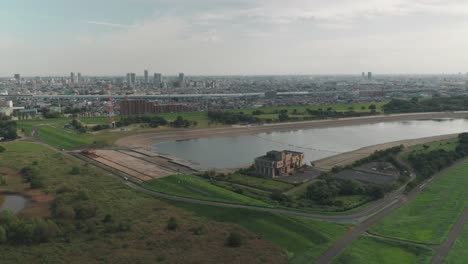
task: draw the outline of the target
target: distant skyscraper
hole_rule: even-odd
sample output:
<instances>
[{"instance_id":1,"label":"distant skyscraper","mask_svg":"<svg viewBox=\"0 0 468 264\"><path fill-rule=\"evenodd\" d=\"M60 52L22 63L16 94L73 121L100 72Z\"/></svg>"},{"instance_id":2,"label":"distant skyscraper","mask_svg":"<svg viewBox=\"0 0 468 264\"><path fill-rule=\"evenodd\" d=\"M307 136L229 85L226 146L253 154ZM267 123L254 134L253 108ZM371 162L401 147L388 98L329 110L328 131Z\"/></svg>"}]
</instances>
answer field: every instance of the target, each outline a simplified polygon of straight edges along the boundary
<instances>
[{"instance_id":1,"label":"distant skyscraper","mask_svg":"<svg viewBox=\"0 0 468 264\"><path fill-rule=\"evenodd\" d=\"M148 70L144 70L144 83L146 84L150 83L149 82Z\"/></svg>"},{"instance_id":2,"label":"distant skyscraper","mask_svg":"<svg viewBox=\"0 0 468 264\"><path fill-rule=\"evenodd\" d=\"M362 78L365 78L366 76L365 72L362 72Z\"/></svg>"},{"instance_id":3,"label":"distant skyscraper","mask_svg":"<svg viewBox=\"0 0 468 264\"><path fill-rule=\"evenodd\" d=\"M130 79L132 88L134 85L135 87L136 81L136 74L134 73L130 73Z\"/></svg>"},{"instance_id":4,"label":"distant skyscraper","mask_svg":"<svg viewBox=\"0 0 468 264\"><path fill-rule=\"evenodd\" d=\"M77 83L80 84L82 83L82 77L81 73L78 73L77 76Z\"/></svg>"},{"instance_id":5,"label":"distant skyscraper","mask_svg":"<svg viewBox=\"0 0 468 264\"><path fill-rule=\"evenodd\" d=\"M184 86L183 85L185 81L185 78L184 73L179 73L179 81L178 79L180 86Z\"/></svg>"},{"instance_id":6,"label":"distant skyscraper","mask_svg":"<svg viewBox=\"0 0 468 264\"><path fill-rule=\"evenodd\" d=\"M74 84L75 82L75 74L76 73L72 72L70 74L71 83Z\"/></svg>"},{"instance_id":7,"label":"distant skyscraper","mask_svg":"<svg viewBox=\"0 0 468 264\"><path fill-rule=\"evenodd\" d=\"M14 74L14 78L18 84L19 82L20 84L21 79L20 74L16 73L18 74Z\"/></svg>"},{"instance_id":8,"label":"distant skyscraper","mask_svg":"<svg viewBox=\"0 0 468 264\"><path fill-rule=\"evenodd\" d=\"M372 80L372 72L368 72L368 76L367 74L368 80Z\"/></svg>"},{"instance_id":9,"label":"distant skyscraper","mask_svg":"<svg viewBox=\"0 0 468 264\"><path fill-rule=\"evenodd\" d=\"M127 73L126 76L126 80L128 85L131 85L131 73Z\"/></svg>"},{"instance_id":10,"label":"distant skyscraper","mask_svg":"<svg viewBox=\"0 0 468 264\"><path fill-rule=\"evenodd\" d=\"M161 87L162 79L162 74L160 73L154 73L154 78L153 82L156 87Z\"/></svg>"}]
</instances>

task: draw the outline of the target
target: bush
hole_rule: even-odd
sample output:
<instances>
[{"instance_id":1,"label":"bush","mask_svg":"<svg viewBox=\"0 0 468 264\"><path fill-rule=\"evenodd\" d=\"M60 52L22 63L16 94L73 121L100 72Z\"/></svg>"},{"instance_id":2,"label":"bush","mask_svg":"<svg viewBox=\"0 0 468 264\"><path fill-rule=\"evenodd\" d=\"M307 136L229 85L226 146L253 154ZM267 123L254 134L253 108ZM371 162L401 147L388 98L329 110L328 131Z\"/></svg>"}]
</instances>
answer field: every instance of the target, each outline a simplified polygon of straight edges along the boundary
<instances>
[{"instance_id":1,"label":"bush","mask_svg":"<svg viewBox=\"0 0 468 264\"><path fill-rule=\"evenodd\" d=\"M241 246L243 241L242 236L237 232L231 232L228 237L226 241L226 244L227 246L236 248Z\"/></svg>"},{"instance_id":2,"label":"bush","mask_svg":"<svg viewBox=\"0 0 468 264\"><path fill-rule=\"evenodd\" d=\"M77 219L88 219L93 217L96 216L97 210L97 209L96 205L89 203L83 203L75 206L74 209L76 216Z\"/></svg>"},{"instance_id":3,"label":"bush","mask_svg":"<svg viewBox=\"0 0 468 264\"><path fill-rule=\"evenodd\" d=\"M179 227L179 225L177 219L173 217L171 217L168 222L167 225L167 229L173 231L178 229Z\"/></svg>"},{"instance_id":4,"label":"bush","mask_svg":"<svg viewBox=\"0 0 468 264\"><path fill-rule=\"evenodd\" d=\"M5 152L6 151L5 147L1 146L0 147L0 153Z\"/></svg>"},{"instance_id":5,"label":"bush","mask_svg":"<svg viewBox=\"0 0 468 264\"><path fill-rule=\"evenodd\" d=\"M76 175L80 174L80 169L77 167L75 166L71 169L70 174L72 175Z\"/></svg>"}]
</instances>

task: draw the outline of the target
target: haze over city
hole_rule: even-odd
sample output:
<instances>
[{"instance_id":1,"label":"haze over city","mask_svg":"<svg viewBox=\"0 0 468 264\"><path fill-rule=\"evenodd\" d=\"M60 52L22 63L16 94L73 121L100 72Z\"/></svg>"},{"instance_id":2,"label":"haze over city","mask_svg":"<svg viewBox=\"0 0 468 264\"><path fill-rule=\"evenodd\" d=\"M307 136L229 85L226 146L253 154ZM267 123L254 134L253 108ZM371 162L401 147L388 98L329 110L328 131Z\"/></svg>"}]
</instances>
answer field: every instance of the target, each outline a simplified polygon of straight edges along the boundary
<instances>
[{"instance_id":1,"label":"haze over city","mask_svg":"<svg viewBox=\"0 0 468 264\"><path fill-rule=\"evenodd\" d=\"M452 0L447 1L429 0L404 1L398 0L352 1L280 0L242 0L238 1L226 0L131 0L67 1L55 0L43 1L20 0L3 2L0 12L0 56L5 63L0 63L0 76L9 76L18 71L24 76L66 75L71 71L83 72L89 75L122 75L128 72L147 68L167 74L175 74L181 70L194 75L279 74L353 74L369 70L382 73L452 73L465 72L468 53L464 52L468 43L466 31L468 24L468 2Z\"/></svg>"}]
</instances>

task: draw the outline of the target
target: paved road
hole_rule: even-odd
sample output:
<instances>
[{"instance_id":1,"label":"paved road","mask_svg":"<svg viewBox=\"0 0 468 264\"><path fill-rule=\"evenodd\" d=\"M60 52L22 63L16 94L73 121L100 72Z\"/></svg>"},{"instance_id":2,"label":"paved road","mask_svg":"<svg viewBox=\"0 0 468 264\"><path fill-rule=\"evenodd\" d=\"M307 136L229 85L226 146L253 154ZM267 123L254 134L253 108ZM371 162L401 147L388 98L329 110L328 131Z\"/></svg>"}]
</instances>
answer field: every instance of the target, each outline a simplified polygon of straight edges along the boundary
<instances>
[{"instance_id":1,"label":"paved road","mask_svg":"<svg viewBox=\"0 0 468 264\"><path fill-rule=\"evenodd\" d=\"M432 264L441 264L449 252L458 237L463 230L465 223L468 223L468 207L466 207L462 215L461 215L456 223L450 232L447 238L444 243L437 248L436 253L432 260Z\"/></svg>"}]
</instances>

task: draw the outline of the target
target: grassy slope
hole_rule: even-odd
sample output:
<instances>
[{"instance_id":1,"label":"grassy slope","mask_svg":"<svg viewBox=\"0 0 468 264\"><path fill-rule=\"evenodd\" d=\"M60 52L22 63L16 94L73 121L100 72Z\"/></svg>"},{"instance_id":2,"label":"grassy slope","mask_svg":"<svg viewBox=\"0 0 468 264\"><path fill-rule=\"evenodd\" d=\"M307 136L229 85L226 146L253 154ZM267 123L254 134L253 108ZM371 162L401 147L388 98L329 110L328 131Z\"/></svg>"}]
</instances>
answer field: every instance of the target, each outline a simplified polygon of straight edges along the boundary
<instances>
[{"instance_id":1,"label":"grassy slope","mask_svg":"<svg viewBox=\"0 0 468 264\"><path fill-rule=\"evenodd\" d=\"M47 185L46 192L56 196L56 191L64 186L76 190L87 190L90 199L98 208L97 218L89 220L100 223L106 214L110 214L115 222L127 222L131 227L131 231L116 233L106 233L99 229L90 233L72 231L68 241L59 240L36 245L21 246L8 244L0 246L0 263L155 263L164 260L165 263L182 263L189 258L195 263L218 263L229 262L234 263L285 262L286 257L279 249L263 240L259 240L243 229L230 224L219 223L195 216L191 213L180 209L128 188L125 184L99 171L40 145L24 142L1 144L7 148L7 152L0 154L0 167L9 168L13 173L36 160ZM244 245L237 249L228 248L223 245L230 230L239 230L245 240ZM180 229L176 231L165 230L169 217L177 217ZM70 175L71 166L79 166L81 175ZM190 230L203 230L199 236ZM70 228L74 230L73 224Z\"/></svg>"},{"instance_id":2,"label":"grassy slope","mask_svg":"<svg viewBox=\"0 0 468 264\"><path fill-rule=\"evenodd\" d=\"M192 211L199 215L204 216L217 221L236 223L261 237L270 241L287 251L290 257L290 263L312 263L336 240L346 233L346 228L342 225L314 220L291 217L262 212L258 212L242 209L223 208L201 205L196 205L179 202L171 202L172 204Z\"/></svg>"},{"instance_id":3,"label":"grassy slope","mask_svg":"<svg viewBox=\"0 0 468 264\"><path fill-rule=\"evenodd\" d=\"M350 245L344 252L334 259L332 263L337 264L355 264L368 263L391 264L399 263L400 264L429 263L434 253L430 248L386 240L370 237L361 236Z\"/></svg>"},{"instance_id":4,"label":"grassy slope","mask_svg":"<svg viewBox=\"0 0 468 264\"><path fill-rule=\"evenodd\" d=\"M237 173L230 175L224 179L219 179L225 181L249 186L255 188L263 190L274 191L279 191L281 192L286 191L294 187L293 185L275 180L263 178L248 176Z\"/></svg>"},{"instance_id":5,"label":"grassy slope","mask_svg":"<svg viewBox=\"0 0 468 264\"><path fill-rule=\"evenodd\" d=\"M468 225L466 222L463 231L458 238L452 248L449 254L445 260L445 263L450 264L463 264L467 262L468 258Z\"/></svg>"},{"instance_id":6,"label":"grassy slope","mask_svg":"<svg viewBox=\"0 0 468 264\"><path fill-rule=\"evenodd\" d=\"M380 223L372 228L371 231L380 234L397 238L421 242L438 244L442 243L453 225L465 207L468 203L467 195L468 183L468 160L465 160L444 171L442 175L431 183L410 203L394 212Z\"/></svg>"},{"instance_id":7,"label":"grassy slope","mask_svg":"<svg viewBox=\"0 0 468 264\"><path fill-rule=\"evenodd\" d=\"M143 186L148 189L164 193L204 200L208 200L232 203L256 205L263 206L267 206L267 204L240 194L235 193L214 185L207 181L195 176L185 175L174 175L146 182Z\"/></svg>"}]
</instances>

